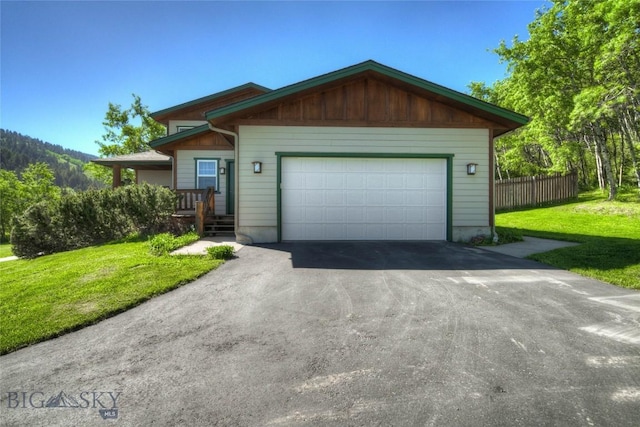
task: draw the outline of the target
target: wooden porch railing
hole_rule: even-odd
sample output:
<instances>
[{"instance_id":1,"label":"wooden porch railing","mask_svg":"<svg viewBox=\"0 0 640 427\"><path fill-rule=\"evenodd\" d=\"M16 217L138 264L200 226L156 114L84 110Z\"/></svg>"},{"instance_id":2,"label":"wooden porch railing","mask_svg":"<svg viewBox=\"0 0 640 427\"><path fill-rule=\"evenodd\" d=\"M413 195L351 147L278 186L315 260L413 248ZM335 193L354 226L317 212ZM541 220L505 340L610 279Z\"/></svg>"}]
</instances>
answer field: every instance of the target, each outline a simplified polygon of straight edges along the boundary
<instances>
[{"instance_id":1,"label":"wooden porch railing","mask_svg":"<svg viewBox=\"0 0 640 427\"><path fill-rule=\"evenodd\" d=\"M179 197L176 208L176 213L186 215L190 214L195 215L196 206L196 202L200 201L205 202L204 204L205 214L212 213L215 211L215 187L209 187L206 189L180 189L174 190Z\"/></svg>"}]
</instances>

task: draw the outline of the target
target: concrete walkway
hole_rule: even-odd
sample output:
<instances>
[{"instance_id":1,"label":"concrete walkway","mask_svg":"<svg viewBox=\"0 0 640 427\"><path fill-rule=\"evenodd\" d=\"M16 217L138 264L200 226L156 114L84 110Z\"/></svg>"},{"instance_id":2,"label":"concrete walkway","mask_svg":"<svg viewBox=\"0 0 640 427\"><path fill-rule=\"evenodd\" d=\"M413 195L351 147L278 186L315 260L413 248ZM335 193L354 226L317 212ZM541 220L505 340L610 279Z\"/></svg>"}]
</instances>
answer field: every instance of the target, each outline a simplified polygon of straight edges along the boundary
<instances>
[{"instance_id":1,"label":"concrete walkway","mask_svg":"<svg viewBox=\"0 0 640 427\"><path fill-rule=\"evenodd\" d=\"M236 242L235 236L232 235L228 236L219 236L203 238L191 244L173 251L171 255L207 255L207 248L214 246L229 245L234 247L235 252L237 252L245 246Z\"/></svg>"},{"instance_id":2,"label":"concrete walkway","mask_svg":"<svg viewBox=\"0 0 640 427\"><path fill-rule=\"evenodd\" d=\"M0 262L10 261L20 259L16 256L8 256L10 257L6 257L0 258Z\"/></svg>"},{"instance_id":3,"label":"concrete walkway","mask_svg":"<svg viewBox=\"0 0 640 427\"><path fill-rule=\"evenodd\" d=\"M525 258L530 255L549 251L560 248L580 245L578 243L537 238L533 237L523 236L524 241L496 246L482 246L481 248L491 251L520 258Z\"/></svg>"}]
</instances>

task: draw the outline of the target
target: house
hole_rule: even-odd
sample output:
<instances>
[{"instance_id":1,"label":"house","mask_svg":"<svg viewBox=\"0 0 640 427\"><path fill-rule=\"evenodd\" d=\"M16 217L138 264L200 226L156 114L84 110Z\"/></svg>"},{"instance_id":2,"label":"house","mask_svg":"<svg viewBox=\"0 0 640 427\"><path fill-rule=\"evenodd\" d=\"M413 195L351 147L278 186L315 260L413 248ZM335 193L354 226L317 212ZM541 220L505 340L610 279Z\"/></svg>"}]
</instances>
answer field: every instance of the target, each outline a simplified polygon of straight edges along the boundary
<instances>
[{"instance_id":1,"label":"house","mask_svg":"<svg viewBox=\"0 0 640 427\"><path fill-rule=\"evenodd\" d=\"M236 236L239 242L252 243L305 240L466 240L478 235L490 235L494 226L494 174L493 153L494 139L528 123L527 117L372 61L362 63L275 90L248 84L153 113L151 117L167 126L169 136L150 142L151 148L173 160L171 170L157 171L155 177L177 189L215 187L215 214L234 216ZM141 170L138 175L142 180L152 175Z\"/></svg>"}]
</instances>

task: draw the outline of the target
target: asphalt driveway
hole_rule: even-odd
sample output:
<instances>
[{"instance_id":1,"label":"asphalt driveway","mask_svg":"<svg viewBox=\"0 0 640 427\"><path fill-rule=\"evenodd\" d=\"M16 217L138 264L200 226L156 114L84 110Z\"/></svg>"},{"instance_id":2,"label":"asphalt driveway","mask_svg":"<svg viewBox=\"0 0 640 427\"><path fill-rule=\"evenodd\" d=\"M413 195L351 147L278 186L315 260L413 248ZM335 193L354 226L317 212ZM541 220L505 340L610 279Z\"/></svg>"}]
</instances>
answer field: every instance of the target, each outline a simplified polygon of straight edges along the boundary
<instances>
[{"instance_id":1,"label":"asphalt driveway","mask_svg":"<svg viewBox=\"0 0 640 427\"><path fill-rule=\"evenodd\" d=\"M107 425L332 426L492 426L496 425L633 426L640 425L640 294L518 258L450 243L315 243L244 247L235 259L197 281L94 326L0 357L1 378L0 425Z\"/></svg>"}]
</instances>

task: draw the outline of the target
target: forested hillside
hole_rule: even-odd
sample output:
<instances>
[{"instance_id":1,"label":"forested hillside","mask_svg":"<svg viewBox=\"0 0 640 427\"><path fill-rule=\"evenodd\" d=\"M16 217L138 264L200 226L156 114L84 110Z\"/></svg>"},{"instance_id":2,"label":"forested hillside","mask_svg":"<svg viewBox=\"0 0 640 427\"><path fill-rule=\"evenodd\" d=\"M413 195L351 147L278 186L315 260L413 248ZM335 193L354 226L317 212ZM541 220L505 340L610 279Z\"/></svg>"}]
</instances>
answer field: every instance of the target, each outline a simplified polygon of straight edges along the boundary
<instances>
[{"instance_id":1,"label":"forested hillside","mask_svg":"<svg viewBox=\"0 0 640 427\"><path fill-rule=\"evenodd\" d=\"M68 187L78 190L85 190L91 187L99 187L103 185L86 176L82 166L97 157L91 155L68 149L8 130L0 129L0 169L14 171L20 176L26 167L30 164L41 162L48 164L55 175L55 184L60 187Z\"/></svg>"}]
</instances>

